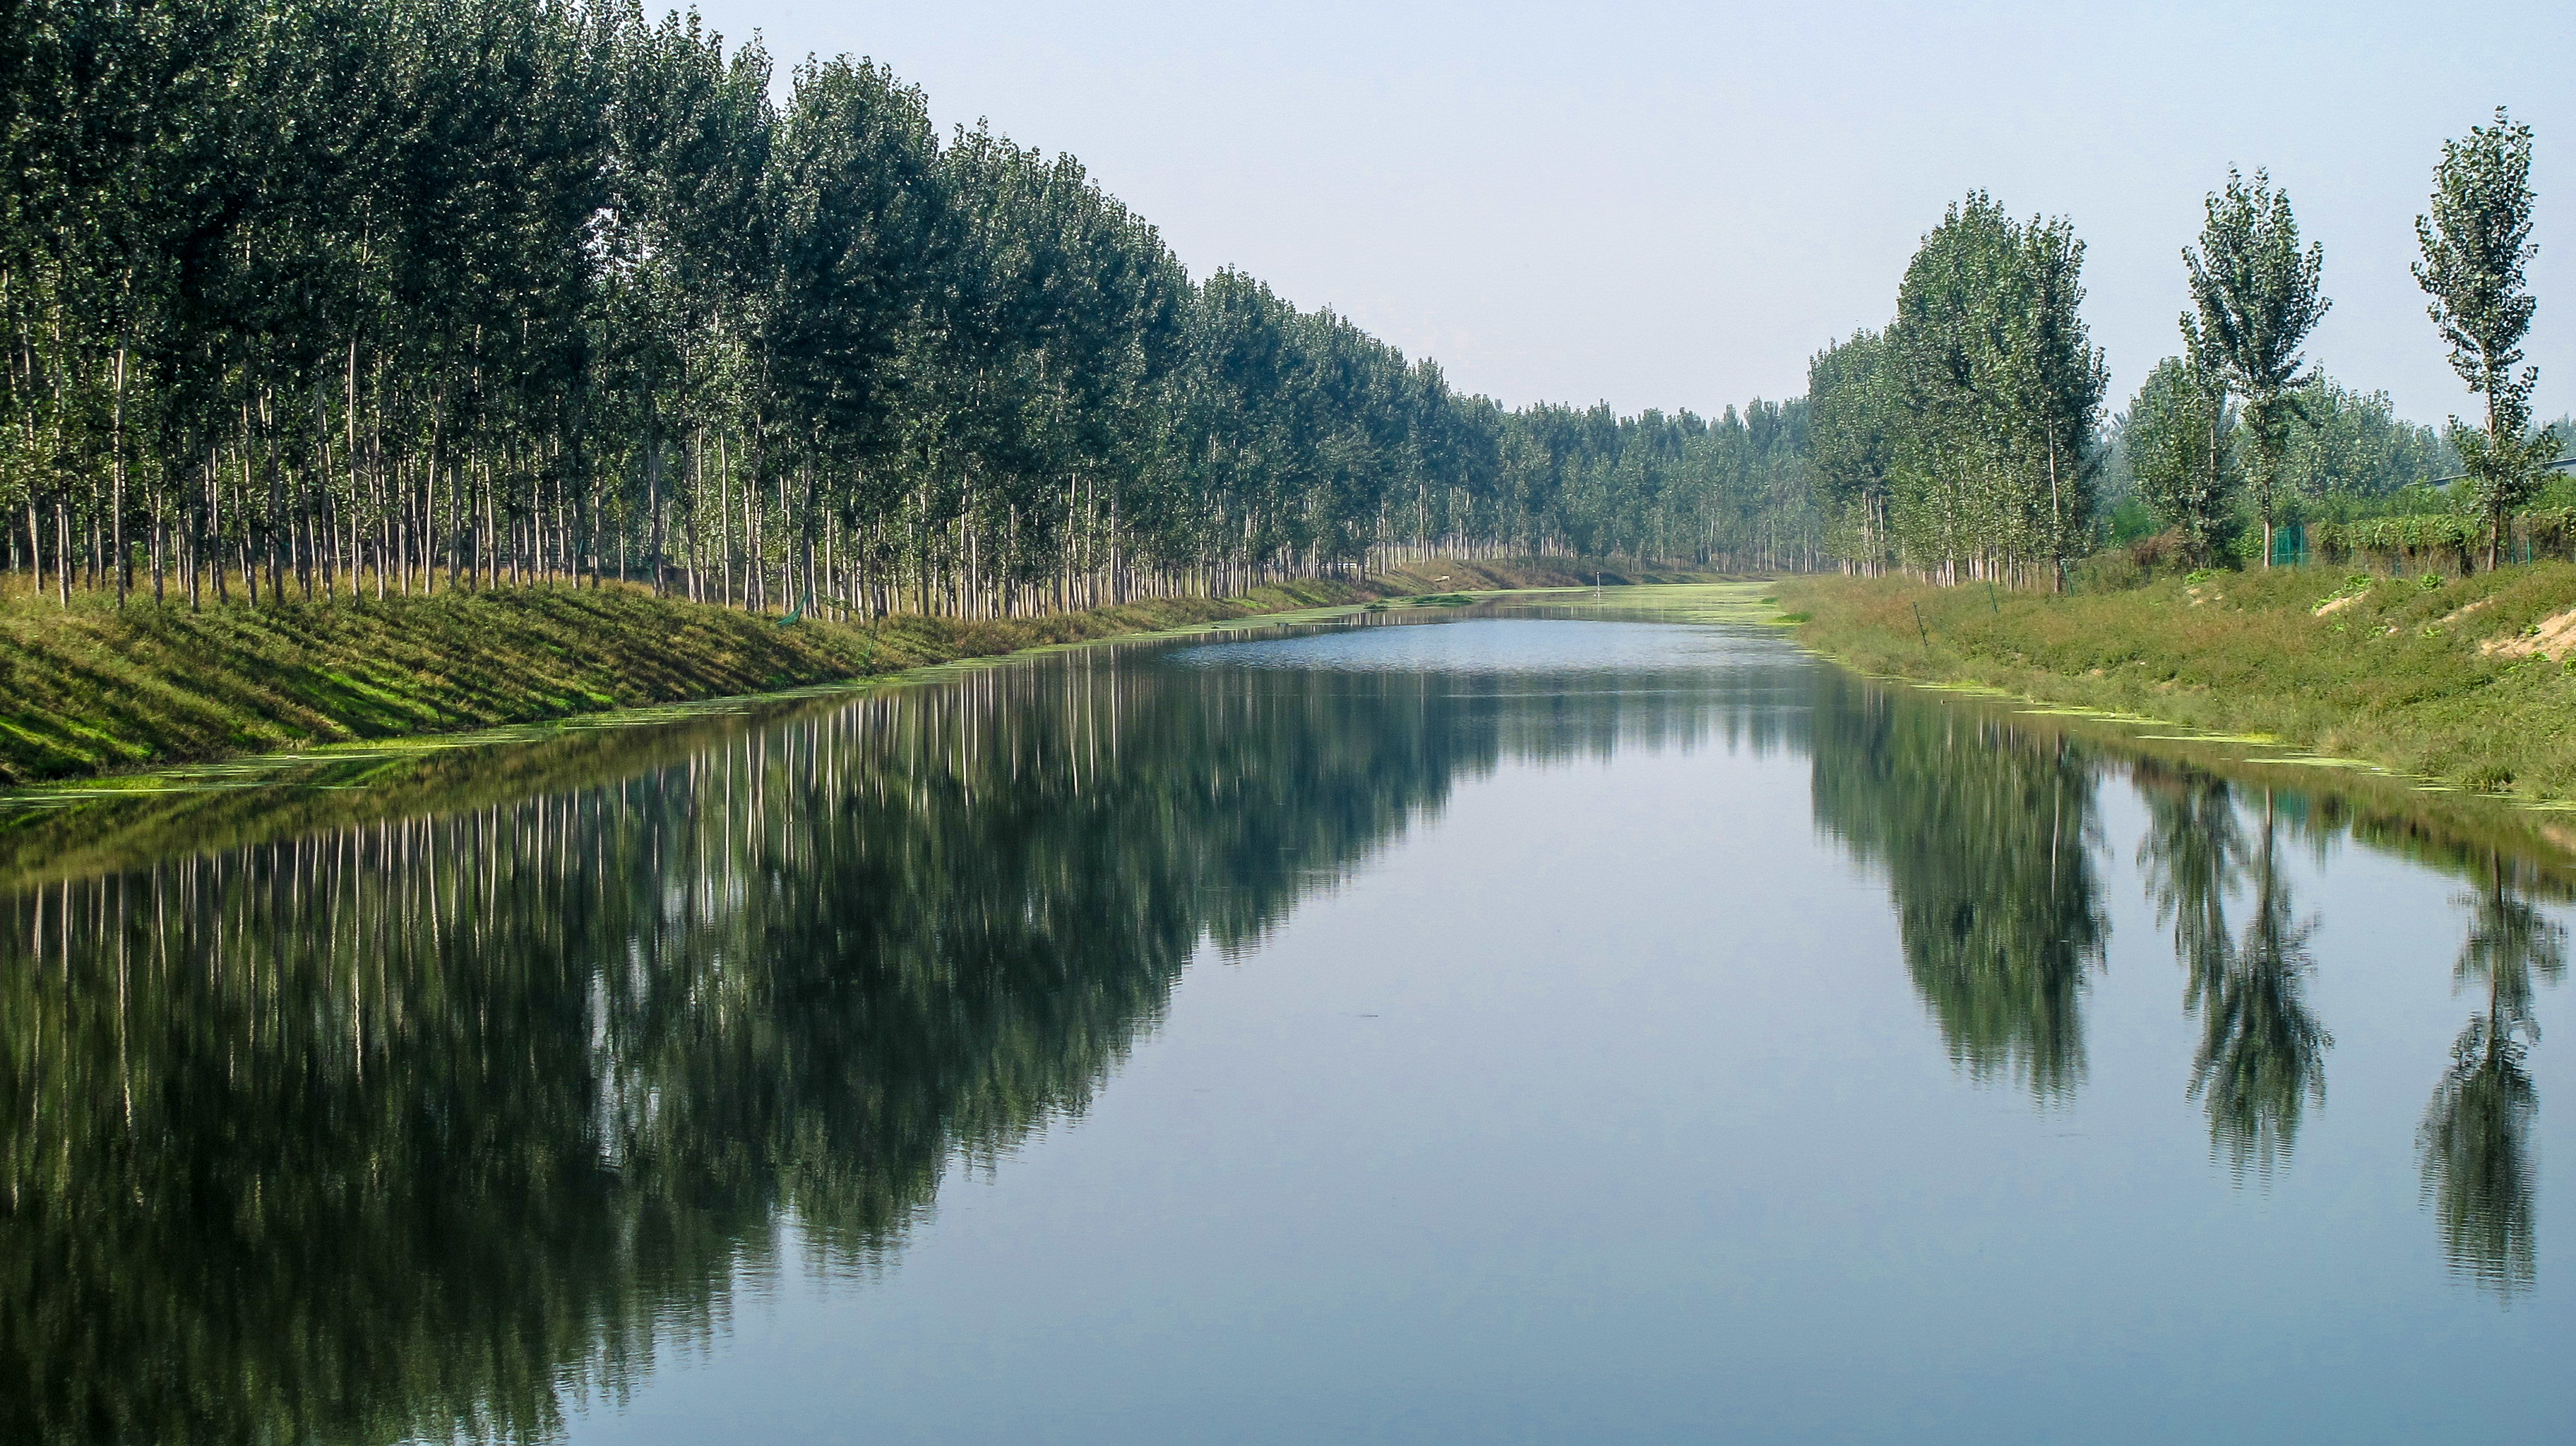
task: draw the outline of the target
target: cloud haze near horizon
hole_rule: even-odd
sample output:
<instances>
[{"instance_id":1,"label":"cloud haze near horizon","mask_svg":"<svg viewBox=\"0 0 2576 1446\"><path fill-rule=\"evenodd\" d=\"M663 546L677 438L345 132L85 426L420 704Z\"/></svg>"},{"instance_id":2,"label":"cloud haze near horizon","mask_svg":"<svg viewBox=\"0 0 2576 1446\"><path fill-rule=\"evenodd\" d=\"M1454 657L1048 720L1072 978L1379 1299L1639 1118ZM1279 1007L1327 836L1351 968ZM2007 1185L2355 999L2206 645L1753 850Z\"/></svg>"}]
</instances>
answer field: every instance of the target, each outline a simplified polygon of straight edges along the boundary
<instances>
[{"instance_id":1,"label":"cloud haze near horizon","mask_svg":"<svg viewBox=\"0 0 2576 1446\"><path fill-rule=\"evenodd\" d=\"M2391 392L2400 414L2426 423L2469 409L2408 270L2439 147L2505 104L2537 131L2539 315L2529 346L2542 418L2576 407L2576 215L2557 192L2576 144L2567 80L2576 34L2566 12L2523 3L2484 8L2472 29L2430 6L1980 6L1939 14L1906 5L1548 7L1322 3L1277 8L956 0L933 6L774 0L703 0L706 23L737 41L760 31L783 74L807 53L870 55L924 90L942 127L985 119L1020 143L1080 157L1098 183L1156 225L1196 277L1233 264L1307 308L1330 306L1411 354L1436 357L1456 386L1518 404L1542 400L1699 410L1804 392L1806 358L1831 339L1886 320L1907 259L1950 200L1982 187L2018 214L2068 215L2087 245L2087 318L2113 369L2112 409L2175 344L2186 299L2180 257L2229 167L2269 169L2324 252L2331 309L2308 355L2348 387Z\"/></svg>"}]
</instances>

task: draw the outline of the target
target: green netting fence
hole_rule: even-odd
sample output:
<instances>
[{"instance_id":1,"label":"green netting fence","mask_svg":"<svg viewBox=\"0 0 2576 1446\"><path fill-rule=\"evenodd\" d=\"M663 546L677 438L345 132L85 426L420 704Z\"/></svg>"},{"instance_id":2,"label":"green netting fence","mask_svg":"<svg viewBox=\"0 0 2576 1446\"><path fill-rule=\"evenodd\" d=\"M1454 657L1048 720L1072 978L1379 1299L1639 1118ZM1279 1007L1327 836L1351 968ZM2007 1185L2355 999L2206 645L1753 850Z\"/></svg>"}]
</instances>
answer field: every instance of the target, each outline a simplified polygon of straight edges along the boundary
<instances>
[{"instance_id":1,"label":"green netting fence","mask_svg":"<svg viewBox=\"0 0 2576 1446\"><path fill-rule=\"evenodd\" d=\"M2489 530L2482 519L2449 514L2429 514L2314 523L2304 527L2300 560L2380 569L2399 574L2439 571L2457 573L2485 563ZM2576 508L2528 512L2511 520L2503 542L2508 561L2576 560ZM2276 539L2275 563L2284 561Z\"/></svg>"}]
</instances>

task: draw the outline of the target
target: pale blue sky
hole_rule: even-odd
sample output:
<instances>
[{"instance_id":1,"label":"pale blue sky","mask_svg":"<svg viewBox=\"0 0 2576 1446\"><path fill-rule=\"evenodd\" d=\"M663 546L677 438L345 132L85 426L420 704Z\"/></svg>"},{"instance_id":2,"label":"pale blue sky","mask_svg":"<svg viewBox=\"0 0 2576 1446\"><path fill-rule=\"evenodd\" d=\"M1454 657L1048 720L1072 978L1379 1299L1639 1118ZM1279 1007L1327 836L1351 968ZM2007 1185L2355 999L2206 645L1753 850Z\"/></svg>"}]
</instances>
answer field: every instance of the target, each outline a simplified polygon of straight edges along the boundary
<instances>
[{"instance_id":1,"label":"pale blue sky","mask_svg":"<svg viewBox=\"0 0 2576 1446\"><path fill-rule=\"evenodd\" d=\"M809 52L869 54L925 88L942 125L985 117L1021 143L1077 154L1105 187L1155 223L1195 275L1237 264L1303 306L1330 305L1410 352L1438 357L1456 384L1515 404L1542 399L1701 409L1803 392L1805 358L1831 337L1885 320L1907 257L1949 199L1983 186L2018 213L2068 214L2088 244L2089 320L2113 367L2115 407L2173 343L2184 296L2179 255L2229 165L2269 167L2326 253L2326 290L2335 302L2310 355L2348 385L2390 390L2402 413L2429 422L2465 405L2407 269L2438 148L2504 102L2539 131L2539 318L2529 353L2542 368L2542 415L2576 406L2576 209L2562 189L2576 170L2576 9L2565 5L1608 5L1561 7L1313 3L1290 7L836 0L704 0L708 23L734 38L762 31L783 66Z\"/></svg>"}]
</instances>

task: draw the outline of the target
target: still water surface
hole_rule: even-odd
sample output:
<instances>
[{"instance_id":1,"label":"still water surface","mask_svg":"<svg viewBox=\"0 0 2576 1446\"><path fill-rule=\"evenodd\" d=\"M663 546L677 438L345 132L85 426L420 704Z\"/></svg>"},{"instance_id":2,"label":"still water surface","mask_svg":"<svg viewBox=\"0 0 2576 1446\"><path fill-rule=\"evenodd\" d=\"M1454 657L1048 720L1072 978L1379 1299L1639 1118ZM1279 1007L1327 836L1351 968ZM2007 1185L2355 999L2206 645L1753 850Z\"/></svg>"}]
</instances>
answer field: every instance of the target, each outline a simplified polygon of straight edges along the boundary
<instances>
[{"instance_id":1,"label":"still water surface","mask_svg":"<svg viewBox=\"0 0 2576 1446\"><path fill-rule=\"evenodd\" d=\"M2576 1427L2566 923L2576 891L2563 862L2385 804L2119 750L2030 715L1857 680L1752 629L1478 617L1071 653L900 690L359 767L304 783L10 819L0 928L0 1440L377 1442L461 1434L596 1442L2379 1442L2568 1440Z\"/></svg>"}]
</instances>

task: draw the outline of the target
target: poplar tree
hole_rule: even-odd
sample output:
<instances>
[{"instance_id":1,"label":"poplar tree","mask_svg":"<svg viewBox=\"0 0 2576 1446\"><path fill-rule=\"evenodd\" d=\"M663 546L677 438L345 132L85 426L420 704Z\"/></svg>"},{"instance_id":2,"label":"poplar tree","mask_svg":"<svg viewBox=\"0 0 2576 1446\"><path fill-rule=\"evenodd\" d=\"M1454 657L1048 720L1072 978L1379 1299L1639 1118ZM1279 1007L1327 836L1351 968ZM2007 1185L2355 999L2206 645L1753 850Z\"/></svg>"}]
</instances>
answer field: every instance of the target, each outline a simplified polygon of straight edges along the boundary
<instances>
[{"instance_id":1,"label":"poplar tree","mask_svg":"<svg viewBox=\"0 0 2576 1446\"><path fill-rule=\"evenodd\" d=\"M1809 363L1808 380L1810 455L1818 501L1829 513L1840 553L1863 572L1876 572L1893 560L1893 542L1889 533L1888 480L1892 457L1884 373L1886 348L1878 333L1862 330L1818 353Z\"/></svg>"},{"instance_id":2,"label":"poplar tree","mask_svg":"<svg viewBox=\"0 0 2576 1446\"><path fill-rule=\"evenodd\" d=\"M2234 442L2236 417L2227 404L2225 386L2210 370L2184 358L2168 357L2160 362L2141 387L2129 408L2122 434L2139 500L2162 526L2179 530L2191 560L2206 562L2222 538L2240 480Z\"/></svg>"},{"instance_id":3,"label":"poplar tree","mask_svg":"<svg viewBox=\"0 0 2576 1446\"><path fill-rule=\"evenodd\" d=\"M2006 314L2003 405L2012 468L2021 476L2026 508L2054 589L2064 590L2066 563L2088 546L2099 457L2093 441L2109 376L2104 352L2092 344L2079 310L2086 294L2080 280L2084 247L2064 217L2045 221L2035 217L2019 230L2018 264Z\"/></svg>"},{"instance_id":4,"label":"poplar tree","mask_svg":"<svg viewBox=\"0 0 2576 1446\"><path fill-rule=\"evenodd\" d=\"M2321 295L2322 247L2311 242L2303 253L2289 197L2260 169L2250 183L2232 169L2223 191L2209 196L2199 247L2185 247L2183 257L2196 311L2181 318L2189 353L2213 371L2240 401L2248 455L2244 494L2262 526L2265 567L2270 565L2275 527L2297 492L2297 480L2284 466L2287 432L2300 388L2310 382L2301 345L2332 303Z\"/></svg>"},{"instance_id":5,"label":"poplar tree","mask_svg":"<svg viewBox=\"0 0 2576 1446\"><path fill-rule=\"evenodd\" d=\"M2484 427L2468 427L2456 416L2449 419L2448 439L2461 458L2476 503L2489 524L2488 566L2500 563L2508 518L2538 491L2547 463L2556 457L2557 439L2552 428L2530 429L2530 400L2538 369L2515 371L2537 303L2526 287L2527 266L2538 249L2531 239L2534 199L2529 183L2533 133L2499 106L2491 126L2472 127L2467 140L2446 142L2435 176L2431 215L2415 220L2423 257L2411 270L2431 299L2428 311L2448 345L2452 368L2485 404Z\"/></svg>"},{"instance_id":6,"label":"poplar tree","mask_svg":"<svg viewBox=\"0 0 2576 1446\"><path fill-rule=\"evenodd\" d=\"M2063 219L2017 223L1990 197L1979 191L1952 205L1909 265L1884 342L1895 531L1902 560L1932 576L2020 579L2041 568L2051 586L2062 586L2065 561L2088 540L2096 457L2092 441L2108 371L2080 317L2082 246Z\"/></svg>"}]
</instances>

